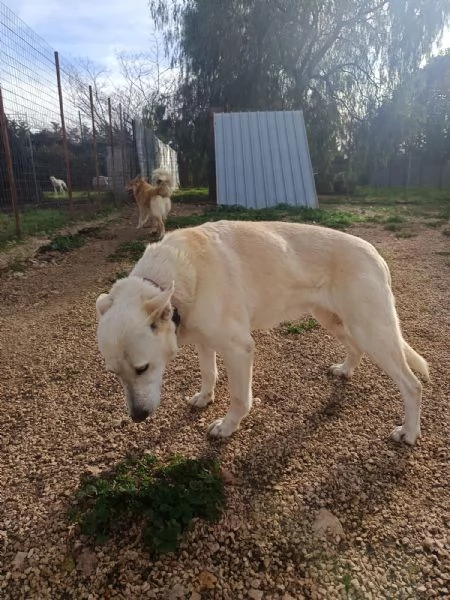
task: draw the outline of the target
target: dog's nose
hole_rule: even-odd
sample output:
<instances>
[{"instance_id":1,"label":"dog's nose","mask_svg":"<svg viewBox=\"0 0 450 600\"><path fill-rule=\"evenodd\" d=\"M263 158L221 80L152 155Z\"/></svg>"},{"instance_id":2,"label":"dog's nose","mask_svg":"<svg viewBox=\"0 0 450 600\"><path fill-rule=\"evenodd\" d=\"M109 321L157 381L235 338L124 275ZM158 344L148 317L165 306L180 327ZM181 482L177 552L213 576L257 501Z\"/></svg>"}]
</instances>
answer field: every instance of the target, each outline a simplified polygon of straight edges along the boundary
<instances>
[{"instance_id":1,"label":"dog's nose","mask_svg":"<svg viewBox=\"0 0 450 600\"><path fill-rule=\"evenodd\" d=\"M138 408L137 409L133 409L133 410L130 416L133 421L133 422L138 423L145 421L149 414L149 411L144 409Z\"/></svg>"}]
</instances>

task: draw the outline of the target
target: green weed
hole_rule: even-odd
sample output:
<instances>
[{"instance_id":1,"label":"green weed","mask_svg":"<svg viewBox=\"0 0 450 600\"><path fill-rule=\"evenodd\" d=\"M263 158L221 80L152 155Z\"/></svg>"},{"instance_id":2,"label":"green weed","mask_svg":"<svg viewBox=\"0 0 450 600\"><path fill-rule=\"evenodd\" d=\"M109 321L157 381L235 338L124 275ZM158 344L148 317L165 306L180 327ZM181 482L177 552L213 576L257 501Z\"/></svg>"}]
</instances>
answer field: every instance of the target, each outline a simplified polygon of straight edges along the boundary
<instances>
[{"instance_id":1,"label":"green weed","mask_svg":"<svg viewBox=\"0 0 450 600\"><path fill-rule=\"evenodd\" d=\"M23 272L26 268L25 262L17 258L10 263L9 264L9 268L14 272Z\"/></svg>"},{"instance_id":2,"label":"green weed","mask_svg":"<svg viewBox=\"0 0 450 600\"><path fill-rule=\"evenodd\" d=\"M338 229L345 229L355 222L359 222L363 220L361 216L355 213L289 206L281 204L275 207L260 209L249 209L237 206L229 207L216 207L208 209L202 214L185 216L169 217L167 221L167 227L171 229L198 225L209 221L228 220L251 221L277 221L281 220L300 223L312 223Z\"/></svg>"},{"instance_id":3,"label":"green weed","mask_svg":"<svg viewBox=\"0 0 450 600\"><path fill-rule=\"evenodd\" d=\"M112 284L114 284L117 280L125 278L128 276L128 272L124 270L120 270L122 271L117 271L114 275L109 278L109 282Z\"/></svg>"},{"instance_id":4,"label":"green weed","mask_svg":"<svg viewBox=\"0 0 450 600\"><path fill-rule=\"evenodd\" d=\"M417 237L417 234L411 231L405 230L401 231L398 231L396 237L398 238L402 238L406 239L408 238Z\"/></svg>"},{"instance_id":5,"label":"green weed","mask_svg":"<svg viewBox=\"0 0 450 600\"><path fill-rule=\"evenodd\" d=\"M104 541L113 534L129 529L133 523L138 522L143 528L142 538L145 545L158 554L174 551L194 518L202 518L211 521L219 519L225 504L225 493L223 479L217 461L205 459L187 459L177 455L161 460L151 454L141 457L129 457L113 470L98 478L89 477L82 480L69 516L71 521L79 524L82 533L91 537L98 543Z\"/></svg>"},{"instance_id":6,"label":"green weed","mask_svg":"<svg viewBox=\"0 0 450 600\"><path fill-rule=\"evenodd\" d=\"M298 322L288 322L283 325L287 333L294 334L298 334L306 332L314 329L319 326L318 322L313 318L308 318Z\"/></svg>"},{"instance_id":7,"label":"green weed","mask_svg":"<svg viewBox=\"0 0 450 600\"><path fill-rule=\"evenodd\" d=\"M54 251L64 253L69 252L81 247L86 244L86 240L83 236L77 235L57 235L51 239L50 243L40 248L40 253L42 253L50 251Z\"/></svg>"},{"instance_id":8,"label":"green weed","mask_svg":"<svg viewBox=\"0 0 450 600\"><path fill-rule=\"evenodd\" d=\"M118 262L127 260L135 262L140 259L146 248L146 243L142 241L138 240L133 240L135 241L125 242L119 245L113 253L108 256L109 260Z\"/></svg>"},{"instance_id":9,"label":"green weed","mask_svg":"<svg viewBox=\"0 0 450 600\"><path fill-rule=\"evenodd\" d=\"M180 189L174 192L172 199L176 202L204 203L209 201L209 192L208 188L186 188L184 189Z\"/></svg>"}]
</instances>

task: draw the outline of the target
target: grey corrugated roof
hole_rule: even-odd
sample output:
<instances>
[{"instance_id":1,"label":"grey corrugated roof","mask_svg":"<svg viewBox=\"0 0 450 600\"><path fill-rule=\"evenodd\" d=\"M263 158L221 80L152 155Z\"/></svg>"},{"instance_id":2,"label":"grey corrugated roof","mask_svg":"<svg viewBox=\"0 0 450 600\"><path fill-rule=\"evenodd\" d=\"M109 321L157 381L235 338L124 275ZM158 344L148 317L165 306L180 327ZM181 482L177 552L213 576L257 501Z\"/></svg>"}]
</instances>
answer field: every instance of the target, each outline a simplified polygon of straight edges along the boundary
<instances>
[{"instance_id":1,"label":"grey corrugated roof","mask_svg":"<svg viewBox=\"0 0 450 600\"><path fill-rule=\"evenodd\" d=\"M250 208L263 208L283 204L312 207L317 209L318 203L302 111L274 111L263 112L215 113L214 118L217 200L220 205L240 205Z\"/></svg>"}]
</instances>

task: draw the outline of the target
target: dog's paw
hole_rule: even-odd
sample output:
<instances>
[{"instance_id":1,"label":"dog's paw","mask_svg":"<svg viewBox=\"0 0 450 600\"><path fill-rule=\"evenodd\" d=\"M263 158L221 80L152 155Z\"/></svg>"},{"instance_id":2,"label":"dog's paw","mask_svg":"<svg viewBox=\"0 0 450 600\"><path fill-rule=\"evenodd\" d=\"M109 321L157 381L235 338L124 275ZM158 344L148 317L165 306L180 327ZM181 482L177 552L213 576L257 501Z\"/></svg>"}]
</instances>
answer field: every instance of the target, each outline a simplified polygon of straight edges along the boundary
<instances>
[{"instance_id":1,"label":"dog's paw","mask_svg":"<svg viewBox=\"0 0 450 600\"><path fill-rule=\"evenodd\" d=\"M421 435L420 429L416 431L410 431L406 430L404 425L396 427L391 433L390 438L397 443L404 442L411 446L415 444L417 440Z\"/></svg>"},{"instance_id":2,"label":"dog's paw","mask_svg":"<svg viewBox=\"0 0 450 600\"><path fill-rule=\"evenodd\" d=\"M222 438L226 438L231 436L238 428L238 426L226 420L226 417L218 419L210 424L208 428L209 435L213 437Z\"/></svg>"},{"instance_id":3,"label":"dog's paw","mask_svg":"<svg viewBox=\"0 0 450 600\"><path fill-rule=\"evenodd\" d=\"M205 407L212 402L214 398L214 393L206 394L199 392L189 399L188 402L190 405L198 408L202 408Z\"/></svg>"},{"instance_id":4,"label":"dog's paw","mask_svg":"<svg viewBox=\"0 0 450 600\"><path fill-rule=\"evenodd\" d=\"M331 365L329 368L330 373L337 377L348 379L352 377L353 373L353 369L350 369L346 363L344 362L345 363Z\"/></svg>"}]
</instances>

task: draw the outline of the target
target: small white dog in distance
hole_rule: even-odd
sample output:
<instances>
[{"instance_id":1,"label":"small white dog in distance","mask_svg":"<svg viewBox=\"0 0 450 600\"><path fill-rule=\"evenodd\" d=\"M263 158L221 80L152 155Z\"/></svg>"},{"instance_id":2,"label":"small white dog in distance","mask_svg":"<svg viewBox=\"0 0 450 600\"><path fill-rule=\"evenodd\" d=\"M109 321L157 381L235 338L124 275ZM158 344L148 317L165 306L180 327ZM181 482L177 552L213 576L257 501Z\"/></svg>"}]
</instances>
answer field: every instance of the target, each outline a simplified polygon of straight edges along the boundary
<instances>
[{"instance_id":1,"label":"small white dog in distance","mask_svg":"<svg viewBox=\"0 0 450 600\"><path fill-rule=\"evenodd\" d=\"M63 192L64 193L68 189L66 184L62 179L58 179L54 176L50 176L50 180L52 184L55 195L59 192Z\"/></svg>"},{"instance_id":2,"label":"small white dog in distance","mask_svg":"<svg viewBox=\"0 0 450 600\"><path fill-rule=\"evenodd\" d=\"M347 352L344 362L330 367L335 376L351 377L364 352L395 381L403 397L406 412L403 425L396 427L391 434L394 440L414 444L420 435L421 384L411 367L428 379L428 363L403 340L396 311L389 270L384 260L370 243L352 235L317 226L279 222L240 222L220 221L169 233L161 242L149 245L129 277L116 282L109 293L99 295L96 304L98 319L98 342L108 370L117 374L124 385L130 417L136 422L143 421L159 407L163 375L167 362L175 357L179 344L196 344L200 363L202 388L189 402L200 408L213 401L216 381L216 351L223 357L229 381L231 404L226 415L211 424L209 434L219 437L231 436L252 406L252 373L254 350L253 330L271 328L284 321L311 314L343 344Z\"/></svg>"}]
</instances>

